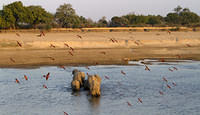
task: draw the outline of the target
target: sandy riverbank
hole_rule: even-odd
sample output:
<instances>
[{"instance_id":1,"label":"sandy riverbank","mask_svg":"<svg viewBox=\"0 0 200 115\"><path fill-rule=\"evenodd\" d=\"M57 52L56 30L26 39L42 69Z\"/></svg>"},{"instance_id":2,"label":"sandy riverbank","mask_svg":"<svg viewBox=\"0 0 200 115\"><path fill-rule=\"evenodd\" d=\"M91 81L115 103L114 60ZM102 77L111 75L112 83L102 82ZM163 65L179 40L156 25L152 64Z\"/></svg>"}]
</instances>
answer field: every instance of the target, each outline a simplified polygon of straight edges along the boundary
<instances>
[{"instance_id":1,"label":"sandy riverbank","mask_svg":"<svg viewBox=\"0 0 200 115\"><path fill-rule=\"evenodd\" d=\"M200 60L200 32L171 32L171 34L165 31L163 32L70 32L66 33L62 32L53 32L45 33L45 36L39 37L37 36L41 33L33 33L25 32L27 33L18 32L18 36L16 33L0 33L0 67L22 67L26 66L59 65L69 65L77 64L75 65L90 64L125 64L127 60L135 60L147 58L156 58L185 59L189 59ZM72 47L75 51L71 51L69 47ZM22 46L21 48L18 44L17 40ZM72 55L68 52L72 52ZM113 42L112 40L117 40Z\"/></svg>"}]
</instances>

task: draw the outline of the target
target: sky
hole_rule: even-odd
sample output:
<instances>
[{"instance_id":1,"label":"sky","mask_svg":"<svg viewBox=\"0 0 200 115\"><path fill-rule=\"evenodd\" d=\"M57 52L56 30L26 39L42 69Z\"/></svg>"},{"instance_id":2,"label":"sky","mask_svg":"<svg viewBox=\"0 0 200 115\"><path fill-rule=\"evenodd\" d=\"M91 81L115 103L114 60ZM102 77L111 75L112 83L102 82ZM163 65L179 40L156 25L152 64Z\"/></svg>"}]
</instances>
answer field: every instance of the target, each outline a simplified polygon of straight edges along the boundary
<instances>
[{"instance_id":1,"label":"sky","mask_svg":"<svg viewBox=\"0 0 200 115\"><path fill-rule=\"evenodd\" d=\"M61 5L65 3L69 3L73 5L72 6L76 11L76 12L79 16L83 16L87 18L90 18L96 21L102 17L104 16L109 20L111 17L116 16L120 16L131 13L147 15L149 14L166 16L167 13L172 12L173 9L179 5L184 8L188 8L192 11L200 15L200 9L199 4L200 6L200 0L19 0L22 1L25 6L32 5L39 5L46 9L48 11L52 13L55 13L57 8ZM20 1L18 0L0 0L0 9L2 9L2 6L11 3L15 1Z\"/></svg>"}]
</instances>

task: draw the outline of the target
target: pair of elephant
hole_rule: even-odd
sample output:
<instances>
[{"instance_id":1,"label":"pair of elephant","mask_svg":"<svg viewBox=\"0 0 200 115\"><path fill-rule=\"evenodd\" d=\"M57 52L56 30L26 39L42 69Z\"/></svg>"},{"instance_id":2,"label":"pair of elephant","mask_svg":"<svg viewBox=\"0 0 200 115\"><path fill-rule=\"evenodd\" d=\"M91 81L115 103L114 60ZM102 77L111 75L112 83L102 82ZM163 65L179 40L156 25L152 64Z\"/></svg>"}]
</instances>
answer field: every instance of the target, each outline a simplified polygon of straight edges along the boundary
<instances>
[{"instance_id":1,"label":"pair of elephant","mask_svg":"<svg viewBox=\"0 0 200 115\"><path fill-rule=\"evenodd\" d=\"M84 87L85 90L89 90L91 95L94 96L100 96L101 94L100 90L101 84L101 77L97 75L88 75L88 79L86 81L85 78L85 73L80 71L76 69L72 71L73 77L73 79L71 83L72 90L77 91L81 90L79 89L83 87Z\"/></svg>"}]
</instances>

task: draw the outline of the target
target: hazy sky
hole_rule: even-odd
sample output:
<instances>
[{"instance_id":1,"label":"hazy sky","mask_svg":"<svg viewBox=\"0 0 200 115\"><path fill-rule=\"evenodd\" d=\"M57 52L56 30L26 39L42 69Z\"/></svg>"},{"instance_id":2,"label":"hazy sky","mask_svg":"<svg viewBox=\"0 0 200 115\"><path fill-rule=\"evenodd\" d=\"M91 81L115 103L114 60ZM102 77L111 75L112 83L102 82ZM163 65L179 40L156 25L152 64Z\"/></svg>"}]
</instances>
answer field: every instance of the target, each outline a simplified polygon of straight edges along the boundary
<instances>
[{"instance_id":1,"label":"hazy sky","mask_svg":"<svg viewBox=\"0 0 200 115\"><path fill-rule=\"evenodd\" d=\"M155 14L155 15L159 14L164 16L168 13L172 11L172 9L176 7L177 5L181 5L182 7L186 7L190 9L192 11L200 15L200 0L20 0L22 1L24 5L40 5L48 11L52 13L55 13L57 8L62 4L65 3L70 3L76 11L78 15L81 15L88 18L92 18L94 20L100 19L102 16L106 16L108 20L109 19L113 16L119 16L134 12L137 14L145 14L143 15L151 14ZM20 1L18 0L0 0L0 9L2 9L2 6L10 3L16 1Z\"/></svg>"}]
</instances>

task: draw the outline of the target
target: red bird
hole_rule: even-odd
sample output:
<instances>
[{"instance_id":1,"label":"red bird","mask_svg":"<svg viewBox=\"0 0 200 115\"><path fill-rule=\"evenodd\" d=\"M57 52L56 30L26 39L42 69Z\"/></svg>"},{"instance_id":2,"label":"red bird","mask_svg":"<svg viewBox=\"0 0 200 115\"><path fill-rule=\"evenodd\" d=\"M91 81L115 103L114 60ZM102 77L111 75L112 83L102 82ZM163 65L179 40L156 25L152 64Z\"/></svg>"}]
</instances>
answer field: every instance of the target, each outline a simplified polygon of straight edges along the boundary
<instances>
[{"instance_id":1,"label":"red bird","mask_svg":"<svg viewBox=\"0 0 200 115\"><path fill-rule=\"evenodd\" d=\"M187 47L191 47L191 45L190 44L186 44Z\"/></svg>"},{"instance_id":2,"label":"red bird","mask_svg":"<svg viewBox=\"0 0 200 115\"><path fill-rule=\"evenodd\" d=\"M28 78L25 74L24 76L25 80L28 80Z\"/></svg>"},{"instance_id":3,"label":"red bird","mask_svg":"<svg viewBox=\"0 0 200 115\"><path fill-rule=\"evenodd\" d=\"M161 60L160 58L160 62L164 62L166 61L162 58Z\"/></svg>"},{"instance_id":4,"label":"red bird","mask_svg":"<svg viewBox=\"0 0 200 115\"><path fill-rule=\"evenodd\" d=\"M62 65L60 66L59 67L65 70L66 69L65 66Z\"/></svg>"},{"instance_id":5,"label":"red bird","mask_svg":"<svg viewBox=\"0 0 200 115\"><path fill-rule=\"evenodd\" d=\"M160 95L164 95L165 94L161 91L159 91Z\"/></svg>"},{"instance_id":6,"label":"red bird","mask_svg":"<svg viewBox=\"0 0 200 115\"><path fill-rule=\"evenodd\" d=\"M50 75L49 71L46 76L46 80L48 80L50 76Z\"/></svg>"},{"instance_id":7,"label":"red bird","mask_svg":"<svg viewBox=\"0 0 200 115\"><path fill-rule=\"evenodd\" d=\"M44 36L45 36L45 33L42 31L39 33Z\"/></svg>"},{"instance_id":8,"label":"red bird","mask_svg":"<svg viewBox=\"0 0 200 115\"><path fill-rule=\"evenodd\" d=\"M142 98L138 98L138 100L141 104L142 103L144 102L140 99Z\"/></svg>"},{"instance_id":9,"label":"red bird","mask_svg":"<svg viewBox=\"0 0 200 115\"><path fill-rule=\"evenodd\" d=\"M170 89L171 89L171 85L170 87L167 83L167 87Z\"/></svg>"},{"instance_id":10,"label":"red bird","mask_svg":"<svg viewBox=\"0 0 200 115\"><path fill-rule=\"evenodd\" d=\"M168 34L171 34L171 31L168 30L168 32L167 30Z\"/></svg>"},{"instance_id":11,"label":"red bird","mask_svg":"<svg viewBox=\"0 0 200 115\"><path fill-rule=\"evenodd\" d=\"M15 60L12 58L9 59L14 63L15 63Z\"/></svg>"},{"instance_id":12,"label":"red bird","mask_svg":"<svg viewBox=\"0 0 200 115\"><path fill-rule=\"evenodd\" d=\"M149 67L146 65L145 66L145 70L150 71Z\"/></svg>"},{"instance_id":13,"label":"red bird","mask_svg":"<svg viewBox=\"0 0 200 115\"><path fill-rule=\"evenodd\" d=\"M164 77L163 76L163 81L168 82L168 80Z\"/></svg>"},{"instance_id":14,"label":"red bird","mask_svg":"<svg viewBox=\"0 0 200 115\"><path fill-rule=\"evenodd\" d=\"M76 36L81 39L82 39L82 36L78 35Z\"/></svg>"},{"instance_id":15,"label":"red bird","mask_svg":"<svg viewBox=\"0 0 200 115\"><path fill-rule=\"evenodd\" d=\"M104 76L105 78L109 80L110 78L108 76Z\"/></svg>"},{"instance_id":16,"label":"red bird","mask_svg":"<svg viewBox=\"0 0 200 115\"><path fill-rule=\"evenodd\" d=\"M101 53L105 55L106 55L106 52L102 51L103 52L99 52Z\"/></svg>"},{"instance_id":17,"label":"red bird","mask_svg":"<svg viewBox=\"0 0 200 115\"><path fill-rule=\"evenodd\" d=\"M17 42L18 46L21 47L22 47L22 45L18 40Z\"/></svg>"},{"instance_id":18,"label":"red bird","mask_svg":"<svg viewBox=\"0 0 200 115\"><path fill-rule=\"evenodd\" d=\"M136 40L134 43L139 46L140 45Z\"/></svg>"},{"instance_id":19,"label":"red bird","mask_svg":"<svg viewBox=\"0 0 200 115\"><path fill-rule=\"evenodd\" d=\"M175 67L173 67L174 70L179 70Z\"/></svg>"},{"instance_id":20,"label":"red bird","mask_svg":"<svg viewBox=\"0 0 200 115\"><path fill-rule=\"evenodd\" d=\"M73 56L73 53L70 51L68 51L71 56Z\"/></svg>"},{"instance_id":21,"label":"red bird","mask_svg":"<svg viewBox=\"0 0 200 115\"><path fill-rule=\"evenodd\" d=\"M181 56L180 55L176 55L178 59L179 58L180 60Z\"/></svg>"},{"instance_id":22,"label":"red bird","mask_svg":"<svg viewBox=\"0 0 200 115\"><path fill-rule=\"evenodd\" d=\"M131 103L127 101L128 106L132 106L132 104Z\"/></svg>"},{"instance_id":23,"label":"red bird","mask_svg":"<svg viewBox=\"0 0 200 115\"><path fill-rule=\"evenodd\" d=\"M176 86L176 83L172 82L173 86Z\"/></svg>"},{"instance_id":24,"label":"red bird","mask_svg":"<svg viewBox=\"0 0 200 115\"><path fill-rule=\"evenodd\" d=\"M89 70L90 70L90 69L87 65L85 68Z\"/></svg>"},{"instance_id":25,"label":"red bird","mask_svg":"<svg viewBox=\"0 0 200 115\"><path fill-rule=\"evenodd\" d=\"M18 33L15 34L19 37L20 37L20 34Z\"/></svg>"},{"instance_id":26,"label":"red bird","mask_svg":"<svg viewBox=\"0 0 200 115\"><path fill-rule=\"evenodd\" d=\"M63 44L68 47L70 46L66 43Z\"/></svg>"},{"instance_id":27,"label":"red bird","mask_svg":"<svg viewBox=\"0 0 200 115\"><path fill-rule=\"evenodd\" d=\"M49 59L54 60L56 59L52 57L48 57Z\"/></svg>"},{"instance_id":28,"label":"red bird","mask_svg":"<svg viewBox=\"0 0 200 115\"><path fill-rule=\"evenodd\" d=\"M48 89L46 85L43 85L43 89L44 88Z\"/></svg>"},{"instance_id":29,"label":"red bird","mask_svg":"<svg viewBox=\"0 0 200 115\"><path fill-rule=\"evenodd\" d=\"M122 69L121 72L123 75L127 75L126 74Z\"/></svg>"},{"instance_id":30,"label":"red bird","mask_svg":"<svg viewBox=\"0 0 200 115\"><path fill-rule=\"evenodd\" d=\"M56 46L52 44L50 44L50 47L55 48Z\"/></svg>"},{"instance_id":31,"label":"red bird","mask_svg":"<svg viewBox=\"0 0 200 115\"><path fill-rule=\"evenodd\" d=\"M64 115L68 115L68 113L66 112L64 112Z\"/></svg>"},{"instance_id":32,"label":"red bird","mask_svg":"<svg viewBox=\"0 0 200 115\"><path fill-rule=\"evenodd\" d=\"M18 79L16 77L15 82L19 84L20 83Z\"/></svg>"},{"instance_id":33,"label":"red bird","mask_svg":"<svg viewBox=\"0 0 200 115\"><path fill-rule=\"evenodd\" d=\"M74 51L74 50L71 46L70 48L69 46L70 50Z\"/></svg>"},{"instance_id":34,"label":"red bird","mask_svg":"<svg viewBox=\"0 0 200 115\"><path fill-rule=\"evenodd\" d=\"M115 42L118 43L118 40L114 39Z\"/></svg>"},{"instance_id":35,"label":"red bird","mask_svg":"<svg viewBox=\"0 0 200 115\"><path fill-rule=\"evenodd\" d=\"M169 71L173 72L173 71L170 67L169 69L168 67Z\"/></svg>"}]
</instances>

